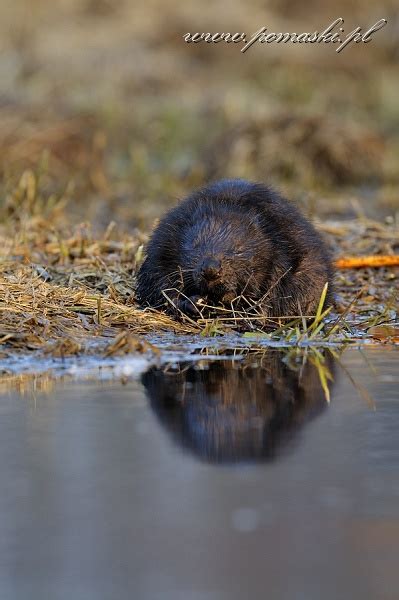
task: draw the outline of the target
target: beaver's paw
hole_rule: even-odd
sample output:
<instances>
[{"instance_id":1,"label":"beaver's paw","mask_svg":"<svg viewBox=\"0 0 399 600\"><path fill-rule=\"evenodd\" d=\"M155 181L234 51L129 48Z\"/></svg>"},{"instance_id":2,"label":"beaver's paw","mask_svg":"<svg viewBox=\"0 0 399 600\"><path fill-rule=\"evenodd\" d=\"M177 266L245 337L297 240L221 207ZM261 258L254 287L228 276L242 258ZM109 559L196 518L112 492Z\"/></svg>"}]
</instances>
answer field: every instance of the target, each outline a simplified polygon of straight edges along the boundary
<instances>
[{"instance_id":1,"label":"beaver's paw","mask_svg":"<svg viewBox=\"0 0 399 600\"><path fill-rule=\"evenodd\" d=\"M230 292L226 292L222 298L223 299L221 301L224 306L232 305L230 304L237 298L237 294L235 292L231 291L228 291Z\"/></svg>"},{"instance_id":2,"label":"beaver's paw","mask_svg":"<svg viewBox=\"0 0 399 600\"><path fill-rule=\"evenodd\" d=\"M199 316L201 313L201 305L205 303L204 299L200 295L196 295L186 298L181 298L178 303L179 310L189 316Z\"/></svg>"}]
</instances>

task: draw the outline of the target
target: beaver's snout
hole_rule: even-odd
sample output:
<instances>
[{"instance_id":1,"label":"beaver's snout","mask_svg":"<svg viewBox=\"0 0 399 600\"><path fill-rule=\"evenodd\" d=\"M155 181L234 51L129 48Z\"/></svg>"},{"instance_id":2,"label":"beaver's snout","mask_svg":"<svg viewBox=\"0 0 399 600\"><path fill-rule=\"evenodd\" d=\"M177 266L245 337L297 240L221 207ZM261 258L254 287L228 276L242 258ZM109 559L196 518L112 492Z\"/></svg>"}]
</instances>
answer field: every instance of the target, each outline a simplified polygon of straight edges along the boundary
<instances>
[{"instance_id":1,"label":"beaver's snout","mask_svg":"<svg viewBox=\"0 0 399 600\"><path fill-rule=\"evenodd\" d=\"M210 282L215 280L219 278L221 274L221 264L220 260L213 258L205 258L202 263L200 267L200 275L205 281Z\"/></svg>"}]
</instances>

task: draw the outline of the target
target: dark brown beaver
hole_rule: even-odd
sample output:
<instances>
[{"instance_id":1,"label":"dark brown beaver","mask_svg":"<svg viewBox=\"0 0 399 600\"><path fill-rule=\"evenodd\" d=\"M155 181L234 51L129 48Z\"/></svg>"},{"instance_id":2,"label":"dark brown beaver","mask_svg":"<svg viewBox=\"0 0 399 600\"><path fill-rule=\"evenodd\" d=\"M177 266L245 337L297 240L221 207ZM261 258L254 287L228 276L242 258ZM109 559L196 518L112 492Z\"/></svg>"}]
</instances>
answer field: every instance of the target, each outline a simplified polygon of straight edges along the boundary
<instances>
[{"instance_id":1,"label":"dark brown beaver","mask_svg":"<svg viewBox=\"0 0 399 600\"><path fill-rule=\"evenodd\" d=\"M315 314L324 285L329 282L327 302L331 301L332 264L327 248L309 221L290 203L265 185L235 179L216 182L196 191L165 215L153 233L147 248L147 256L138 273L137 298L141 304L173 311L178 310L195 315L200 304L250 307L259 304L264 314L271 316L308 315Z\"/></svg>"}]
</instances>

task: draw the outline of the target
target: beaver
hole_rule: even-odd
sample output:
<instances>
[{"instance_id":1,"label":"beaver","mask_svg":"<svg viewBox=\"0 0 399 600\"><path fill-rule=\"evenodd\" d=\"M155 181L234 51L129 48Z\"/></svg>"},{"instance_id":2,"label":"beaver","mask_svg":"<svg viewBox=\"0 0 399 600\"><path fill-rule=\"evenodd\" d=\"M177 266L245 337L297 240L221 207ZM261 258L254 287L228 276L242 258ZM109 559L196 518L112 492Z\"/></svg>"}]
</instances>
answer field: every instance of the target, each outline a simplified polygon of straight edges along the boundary
<instances>
[{"instance_id":1,"label":"beaver","mask_svg":"<svg viewBox=\"0 0 399 600\"><path fill-rule=\"evenodd\" d=\"M146 257L138 273L136 296L141 305L164 309L168 312L199 316L201 305L212 306L261 308L263 315L274 317L299 315L312 316L316 312L324 286L328 281L327 306L332 300L332 288L333 270L330 254L320 235L296 207L269 186L240 179L225 179L207 185L195 191L174 208L165 214L154 231L147 246Z\"/></svg>"}]
</instances>

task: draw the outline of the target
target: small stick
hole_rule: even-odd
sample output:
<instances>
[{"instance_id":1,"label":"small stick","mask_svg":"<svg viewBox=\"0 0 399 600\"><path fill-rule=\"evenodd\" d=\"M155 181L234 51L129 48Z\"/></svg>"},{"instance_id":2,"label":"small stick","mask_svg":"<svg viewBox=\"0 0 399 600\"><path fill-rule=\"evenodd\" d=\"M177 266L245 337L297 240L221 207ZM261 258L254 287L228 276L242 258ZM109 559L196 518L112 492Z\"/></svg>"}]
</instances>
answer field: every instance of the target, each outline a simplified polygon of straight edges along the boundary
<instances>
[{"instance_id":1,"label":"small stick","mask_svg":"<svg viewBox=\"0 0 399 600\"><path fill-rule=\"evenodd\" d=\"M335 266L339 269L347 269L356 268L371 267L375 268L378 267L399 266L399 255L369 255L371 256L351 257L343 257L335 261Z\"/></svg>"},{"instance_id":2,"label":"small stick","mask_svg":"<svg viewBox=\"0 0 399 600\"><path fill-rule=\"evenodd\" d=\"M97 319L98 325L101 325L101 319L102 299L100 295L97 299Z\"/></svg>"}]
</instances>

